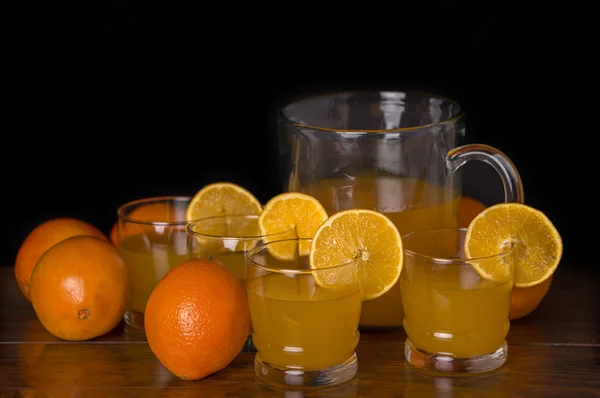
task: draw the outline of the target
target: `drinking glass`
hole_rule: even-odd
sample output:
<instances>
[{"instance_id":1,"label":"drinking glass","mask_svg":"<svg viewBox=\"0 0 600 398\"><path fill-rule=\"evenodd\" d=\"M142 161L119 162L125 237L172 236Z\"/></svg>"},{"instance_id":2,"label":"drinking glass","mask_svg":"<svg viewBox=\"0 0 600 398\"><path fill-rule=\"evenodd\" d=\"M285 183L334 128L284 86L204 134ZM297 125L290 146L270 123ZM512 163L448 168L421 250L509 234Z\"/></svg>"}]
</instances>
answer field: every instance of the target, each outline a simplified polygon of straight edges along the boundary
<instances>
[{"instance_id":1,"label":"drinking glass","mask_svg":"<svg viewBox=\"0 0 600 398\"><path fill-rule=\"evenodd\" d=\"M358 256L351 262L317 270L311 269L308 255L298 255L298 243L311 241L299 238L276 241L257 246L248 252L247 291L253 328L253 341L257 351L255 359L255 372L258 379L266 384L282 386L309 387L330 386L345 382L355 376L357 369L356 347L359 341L358 327L361 308L360 278ZM293 260L280 260L273 254L296 247L296 253ZM325 281L335 281L334 287Z\"/></svg>"},{"instance_id":2,"label":"drinking glass","mask_svg":"<svg viewBox=\"0 0 600 398\"><path fill-rule=\"evenodd\" d=\"M404 311L404 328L408 337L405 344L405 354L407 361L416 367L441 372L473 373L491 371L503 365L507 358L506 337L510 327L509 314L514 277L513 246L508 246L505 250L484 258L466 258L463 250L466 228L445 228L414 232L403 236L404 255L405 259L400 281ZM494 280L485 279L476 271L477 267L488 269L492 266L496 271Z\"/></svg>"},{"instance_id":3,"label":"drinking glass","mask_svg":"<svg viewBox=\"0 0 600 398\"><path fill-rule=\"evenodd\" d=\"M265 242L283 239L290 237L288 233L281 233L265 235L261 235L258 223L258 215L227 215L204 218L188 224L187 231L189 236L193 241L188 245L193 251L192 256L196 258L202 258L216 261L224 265L232 271L246 290L246 256L248 251L258 245ZM247 342L242 351L254 351L251 336L252 324Z\"/></svg>"},{"instance_id":4,"label":"drinking glass","mask_svg":"<svg viewBox=\"0 0 600 398\"><path fill-rule=\"evenodd\" d=\"M284 106L279 113L278 119L280 166L285 191L300 191L314 196L322 203L329 214L352 208L367 208L387 214L402 235L416 230L458 226L462 184L460 167L469 160L479 160L491 165L497 172L503 184L506 202L523 202L522 184L516 168L507 156L493 147L477 144L463 145L465 134L465 114L456 102L436 95L418 92L365 90L335 93L299 99ZM376 299L363 302L361 329L390 329L402 327L403 313L400 284L396 284L390 291Z\"/></svg>"},{"instance_id":5,"label":"drinking glass","mask_svg":"<svg viewBox=\"0 0 600 398\"><path fill-rule=\"evenodd\" d=\"M128 325L143 329L145 306L152 291L162 277L171 269L182 262L190 258L192 251L188 246L192 242L188 242L186 230L187 222L185 218L185 213L190 197L166 196L141 199L124 204L118 210L117 237L117 248L128 268L130 281L126 311L124 315L124 320Z\"/></svg>"}]
</instances>

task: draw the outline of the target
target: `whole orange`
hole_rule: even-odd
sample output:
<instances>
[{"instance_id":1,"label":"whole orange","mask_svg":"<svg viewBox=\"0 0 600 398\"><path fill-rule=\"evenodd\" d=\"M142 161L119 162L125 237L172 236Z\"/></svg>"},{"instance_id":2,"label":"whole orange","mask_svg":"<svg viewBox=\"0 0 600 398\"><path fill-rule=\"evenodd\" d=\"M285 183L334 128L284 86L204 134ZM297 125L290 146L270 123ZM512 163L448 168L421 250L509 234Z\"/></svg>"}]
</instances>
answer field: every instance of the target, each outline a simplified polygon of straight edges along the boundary
<instances>
[{"instance_id":1,"label":"whole orange","mask_svg":"<svg viewBox=\"0 0 600 398\"><path fill-rule=\"evenodd\" d=\"M250 322L247 296L242 286L229 269L216 262L208 260L191 259L184 262L169 271L159 282L151 294L145 309L145 332L149 347L163 365L176 376L184 380L197 380L227 367L240 352L247 338Z\"/></svg>"},{"instance_id":2,"label":"whole orange","mask_svg":"<svg viewBox=\"0 0 600 398\"><path fill-rule=\"evenodd\" d=\"M522 318L533 312L539 305L548 292L551 285L553 276L552 276L540 284L529 287L521 288L514 287L512 293L509 317L510 320L514 320Z\"/></svg>"},{"instance_id":3,"label":"whole orange","mask_svg":"<svg viewBox=\"0 0 600 398\"><path fill-rule=\"evenodd\" d=\"M14 269L16 280L24 296L30 301L30 280L32 272L42 254L44 254L49 248L67 238L74 236L85 235L93 236L107 241L107 237L98 229L94 226L84 221L71 218L55 218L42 223L32 230L21 245L17 254Z\"/></svg>"},{"instance_id":4,"label":"whole orange","mask_svg":"<svg viewBox=\"0 0 600 398\"><path fill-rule=\"evenodd\" d=\"M87 340L109 333L120 321L124 313L127 291L127 267L114 246L105 240L90 236L75 236L59 242L42 255L32 274L30 291L33 308L44 327L53 335L64 340Z\"/></svg>"}]
</instances>

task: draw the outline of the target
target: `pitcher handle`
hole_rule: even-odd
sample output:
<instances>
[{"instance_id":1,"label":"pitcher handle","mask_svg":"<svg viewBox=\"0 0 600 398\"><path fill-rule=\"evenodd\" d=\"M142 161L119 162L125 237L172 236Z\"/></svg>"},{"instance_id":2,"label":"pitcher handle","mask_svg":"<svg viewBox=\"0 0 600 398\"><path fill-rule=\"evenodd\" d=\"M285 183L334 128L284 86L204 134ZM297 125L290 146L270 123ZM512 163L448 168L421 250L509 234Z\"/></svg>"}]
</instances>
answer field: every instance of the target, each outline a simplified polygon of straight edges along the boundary
<instances>
[{"instance_id":1,"label":"pitcher handle","mask_svg":"<svg viewBox=\"0 0 600 398\"><path fill-rule=\"evenodd\" d=\"M513 162L502 152L494 147L482 144L468 144L453 149L449 151L446 157L446 167L448 174L452 174L467 162L471 160L477 160L482 161L492 166L499 175L504 186L505 202L511 202L524 203L524 195L522 183L520 176Z\"/></svg>"}]
</instances>

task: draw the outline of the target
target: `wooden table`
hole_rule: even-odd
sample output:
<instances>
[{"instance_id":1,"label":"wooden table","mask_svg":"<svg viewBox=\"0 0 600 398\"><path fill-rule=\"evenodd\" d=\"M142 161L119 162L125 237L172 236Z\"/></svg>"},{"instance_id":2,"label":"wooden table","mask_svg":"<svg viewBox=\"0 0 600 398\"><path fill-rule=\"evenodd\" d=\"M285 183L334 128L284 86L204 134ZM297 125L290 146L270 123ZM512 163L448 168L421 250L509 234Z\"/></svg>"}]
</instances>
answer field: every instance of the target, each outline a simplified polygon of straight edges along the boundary
<instances>
[{"instance_id":1,"label":"wooden table","mask_svg":"<svg viewBox=\"0 0 600 398\"><path fill-rule=\"evenodd\" d=\"M60 341L45 331L29 304L18 290L11 268L0 269L0 397L284 397L293 398L307 396L338 397L542 397L600 397L600 270L580 270L563 263L555 275L550 292L535 312L528 317L513 322L507 339L509 346L509 361L496 372L481 376L449 377L426 374L408 365L403 354L405 334L401 332L387 333L362 333L357 352L359 360L359 374L354 380L341 387L311 392L271 390L255 382L253 366L254 353L242 353L225 369L200 381L188 382L177 379L160 364L150 350L142 334L129 330L122 324L109 334L95 340L77 343Z\"/></svg>"}]
</instances>

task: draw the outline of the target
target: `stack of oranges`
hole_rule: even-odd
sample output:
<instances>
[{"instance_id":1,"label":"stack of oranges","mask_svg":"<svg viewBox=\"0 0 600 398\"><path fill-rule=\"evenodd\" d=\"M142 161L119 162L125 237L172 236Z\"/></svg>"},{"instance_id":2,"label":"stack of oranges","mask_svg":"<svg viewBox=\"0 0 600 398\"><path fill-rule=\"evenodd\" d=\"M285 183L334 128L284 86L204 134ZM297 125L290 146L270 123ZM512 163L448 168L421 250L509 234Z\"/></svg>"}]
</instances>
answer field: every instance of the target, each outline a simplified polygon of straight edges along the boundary
<instances>
[{"instance_id":1,"label":"stack of oranges","mask_svg":"<svg viewBox=\"0 0 600 398\"><path fill-rule=\"evenodd\" d=\"M55 336L65 340L86 340L100 336L112 330L120 321L124 312L127 289L127 271L124 263L114 246L109 243L107 238L99 229L84 221L71 218L57 218L42 223L29 233L18 251L14 269L17 282L24 295L32 304L37 316L46 329Z\"/></svg>"}]
</instances>

